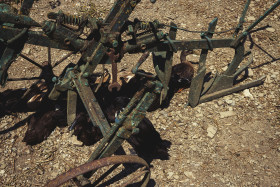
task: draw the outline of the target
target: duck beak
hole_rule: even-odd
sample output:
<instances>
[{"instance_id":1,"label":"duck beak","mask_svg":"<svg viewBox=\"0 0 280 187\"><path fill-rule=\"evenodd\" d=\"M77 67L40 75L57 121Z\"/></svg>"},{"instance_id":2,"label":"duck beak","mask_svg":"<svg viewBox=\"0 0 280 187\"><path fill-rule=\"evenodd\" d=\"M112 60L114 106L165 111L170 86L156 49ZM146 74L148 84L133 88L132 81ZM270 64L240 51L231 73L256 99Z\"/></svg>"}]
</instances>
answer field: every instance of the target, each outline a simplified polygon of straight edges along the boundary
<instances>
[{"instance_id":1,"label":"duck beak","mask_svg":"<svg viewBox=\"0 0 280 187\"><path fill-rule=\"evenodd\" d=\"M181 93L184 89L185 88L180 88L177 92L177 93Z\"/></svg>"}]
</instances>

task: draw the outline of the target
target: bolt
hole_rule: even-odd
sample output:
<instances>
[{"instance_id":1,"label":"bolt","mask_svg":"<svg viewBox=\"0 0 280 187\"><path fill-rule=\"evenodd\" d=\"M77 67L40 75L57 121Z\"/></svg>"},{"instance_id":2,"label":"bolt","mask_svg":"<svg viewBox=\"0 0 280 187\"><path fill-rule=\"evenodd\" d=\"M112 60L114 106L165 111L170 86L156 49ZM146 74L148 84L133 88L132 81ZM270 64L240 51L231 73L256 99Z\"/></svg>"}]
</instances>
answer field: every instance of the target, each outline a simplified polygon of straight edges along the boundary
<instances>
[{"instance_id":1,"label":"bolt","mask_svg":"<svg viewBox=\"0 0 280 187\"><path fill-rule=\"evenodd\" d=\"M160 38L160 39L164 37L166 35L161 31L157 33L158 38Z\"/></svg>"},{"instance_id":2,"label":"bolt","mask_svg":"<svg viewBox=\"0 0 280 187\"><path fill-rule=\"evenodd\" d=\"M84 79L85 78L89 77L89 73L87 72L86 71L83 75Z\"/></svg>"},{"instance_id":3,"label":"bolt","mask_svg":"<svg viewBox=\"0 0 280 187\"><path fill-rule=\"evenodd\" d=\"M112 44L115 49L118 45L118 41L117 40L113 40Z\"/></svg>"},{"instance_id":4,"label":"bolt","mask_svg":"<svg viewBox=\"0 0 280 187\"><path fill-rule=\"evenodd\" d=\"M141 44L141 49L144 50L146 49L146 44Z\"/></svg>"},{"instance_id":5,"label":"bolt","mask_svg":"<svg viewBox=\"0 0 280 187\"><path fill-rule=\"evenodd\" d=\"M135 7L136 5L136 1L134 0L135 1L131 1L131 3L130 3L132 7Z\"/></svg>"},{"instance_id":6,"label":"bolt","mask_svg":"<svg viewBox=\"0 0 280 187\"><path fill-rule=\"evenodd\" d=\"M69 39L67 37L64 41L64 42L66 45L70 45L71 43Z\"/></svg>"},{"instance_id":7,"label":"bolt","mask_svg":"<svg viewBox=\"0 0 280 187\"><path fill-rule=\"evenodd\" d=\"M128 28L128 34L133 34L134 30L133 26L131 25L129 25Z\"/></svg>"},{"instance_id":8,"label":"bolt","mask_svg":"<svg viewBox=\"0 0 280 187\"><path fill-rule=\"evenodd\" d=\"M133 135L138 134L140 130L138 129L140 128L133 128L132 133Z\"/></svg>"},{"instance_id":9,"label":"bolt","mask_svg":"<svg viewBox=\"0 0 280 187\"><path fill-rule=\"evenodd\" d=\"M53 83L57 82L57 77L53 77L52 80L52 82L55 82Z\"/></svg>"}]
</instances>

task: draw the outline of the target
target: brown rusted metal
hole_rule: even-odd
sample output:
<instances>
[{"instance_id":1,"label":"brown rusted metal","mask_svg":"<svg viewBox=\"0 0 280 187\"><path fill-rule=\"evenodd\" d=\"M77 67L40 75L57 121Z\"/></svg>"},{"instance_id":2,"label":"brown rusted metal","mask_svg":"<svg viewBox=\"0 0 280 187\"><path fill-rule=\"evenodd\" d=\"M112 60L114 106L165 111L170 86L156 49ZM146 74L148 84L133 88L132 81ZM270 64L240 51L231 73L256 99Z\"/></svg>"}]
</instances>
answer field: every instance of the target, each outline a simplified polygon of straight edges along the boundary
<instances>
[{"instance_id":1,"label":"brown rusted metal","mask_svg":"<svg viewBox=\"0 0 280 187\"><path fill-rule=\"evenodd\" d=\"M119 54L115 54L115 50L111 48L109 53L108 51L107 53L106 53L109 57L111 61L112 65L112 82L108 87L109 91L112 92L113 88L116 88L118 92L120 90L121 86L117 81L118 76L118 72L116 60L119 58Z\"/></svg>"},{"instance_id":2,"label":"brown rusted metal","mask_svg":"<svg viewBox=\"0 0 280 187\"><path fill-rule=\"evenodd\" d=\"M131 155L119 155L117 156L107 157L84 164L75 168L71 169L65 173L62 174L57 177L46 184L46 187L54 187L59 186L70 180L77 176L81 175L90 171L99 169L100 168L111 165L128 163L129 164L138 164L146 167L146 170L145 170L139 173L143 174L147 174L144 177L142 186L146 186L148 181L150 177L150 173L149 166L146 161L141 158L137 156ZM136 175L139 177L141 176Z\"/></svg>"}]
</instances>

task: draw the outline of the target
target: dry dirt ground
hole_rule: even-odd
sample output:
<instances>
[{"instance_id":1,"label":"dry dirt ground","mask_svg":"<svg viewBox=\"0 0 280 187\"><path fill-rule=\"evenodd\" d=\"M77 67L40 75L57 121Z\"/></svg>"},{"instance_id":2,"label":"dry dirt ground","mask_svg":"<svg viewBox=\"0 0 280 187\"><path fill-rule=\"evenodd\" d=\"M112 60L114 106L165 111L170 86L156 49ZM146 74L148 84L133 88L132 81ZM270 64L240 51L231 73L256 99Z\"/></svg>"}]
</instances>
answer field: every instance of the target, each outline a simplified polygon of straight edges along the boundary
<instances>
[{"instance_id":1,"label":"dry dirt ground","mask_svg":"<svg viewBox=\"0 0 280 187\"><path fill-rule=\"evenodd\" d=\"M280 186L280 99L280 67L279 60L272 60L280 57L280 6L261 23L260 27L268 24L273 27L252 34L252 38L256 44L253 49L254 55L254 61L249 70L249 81L265 75L266 79L263 85L238 93L223 97L207 103L201 104L194 108L186 107L189 89L176 93L169 107L163 110L159 109L147 115L163 139L172 142L169 151L170 156L169 160L152 160L150 186ZM27 146L22 141L26 129L26 125L9 132L4 131L29 115L27 114L19 114L15 116L6 116L0 119L0 186L41 186L51 179L73 167L83 164L88 158L94 147L81 147L79 142L66 129L57 128L45 142L35 146ZM201 0L159 0L153 5L147 0L143 0L135 10L130 19L137 17L141 20L153 21L155 19L167 24L173 21L180 27L192 30L206 30L211 19L218 17L217 31L221 31L234 27L237 23L246 0L213 0L209 1ZM48 1L35 2L31 15L36 20L41 21L46 19L46 13L50 11L56 12L60 9L67 13L78 14L82 11L88 11L90 4L87 0L62 0L61 5L51 11ZM207 71L222 72L233 57L233 50L227 49L214 50L209 53L207 60ZM251 3L245 25L246 27L255 20L277 0L256 0ZM20 58L10 67L10 75L14 77L38 75L38 70L24 60ZM47 59L47 49L42 47L36 47L27 44L23 53L41 63ZM110 0L101 1L92 1L101 12L101 17L105 16L114 1ZM123 68L129 68L140 55L127 55L122 62ZM32 82L25 81L18 83L10 82L1 91L10 88L29 87ZM201 35L179 31L177 39L186 39L199 38ZM67 53L63 51L53 50L53 60L56 61ZM79 55L71 58L56 69L57 72L61 71L62 67L71 61L75 63ZM196 62L200 59L198 55L194 54L188 57L191 61ZM219 38L231 36L231 32L221 35L214 35L215 38ZM146 64L146 69L151 70L150 59ZM177 52L174 63L179 63Z\"/></svg>"}]
</instances>

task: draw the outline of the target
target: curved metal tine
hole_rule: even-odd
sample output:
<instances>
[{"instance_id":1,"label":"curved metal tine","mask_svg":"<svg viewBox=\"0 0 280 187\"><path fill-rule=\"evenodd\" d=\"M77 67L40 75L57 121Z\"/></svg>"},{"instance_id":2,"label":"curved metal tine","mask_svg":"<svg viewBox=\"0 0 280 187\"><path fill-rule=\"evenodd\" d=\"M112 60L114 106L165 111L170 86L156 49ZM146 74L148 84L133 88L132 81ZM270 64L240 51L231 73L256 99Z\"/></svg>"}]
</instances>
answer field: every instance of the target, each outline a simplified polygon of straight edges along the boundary
<instances>
[{"instance_id":1,"label":"curved metal tine","mask_svg":"<svg viewBox=\"0 0 280 187\"><path fill-rule=\"evenodd\" d=\"M65 56L63 57L52 66L54 68L60 64L74 53L75 52L71 52L69 53Z\"/></svg>"},{"instance_id":2,"label":"curved metal tine","mask_svg":"<svg viewBox=\"0 0 280 187\"><path fill-rule=\"evenodd\" d=\"M43 69L43 66L34 61L26 56L22 54L18 55L20 56L34 65L40 68L41 69Z\"/></svg>"},{"instance_id":3,"label":"curved metal tine","mask_svg":"<svg viewBox=\"0 0 280 187\"><path fill-rule=\"evenodd\" d=\"M245 17L249 7L251 0L247 0L247 1L244 8L241 16L239 20L239 22L237 26L233 35L233 37L236 37L240 30L242 30L243 26L243 24L245 21Z\"/></svg>"},{"instance_id":4,"label":"curved metal tine","mask_svg":"<svg viewBox=\"0 0 280 187\"><path fill-rule=\"evenodd\" d=\"M233 77L236 77L240 75L244 70L248 68L251 63L252 65L253 59L253 53L252 52L248 55L250 55L249 58L248 62L241 67L234 73Z\"/></svg>"}]
</instances>

